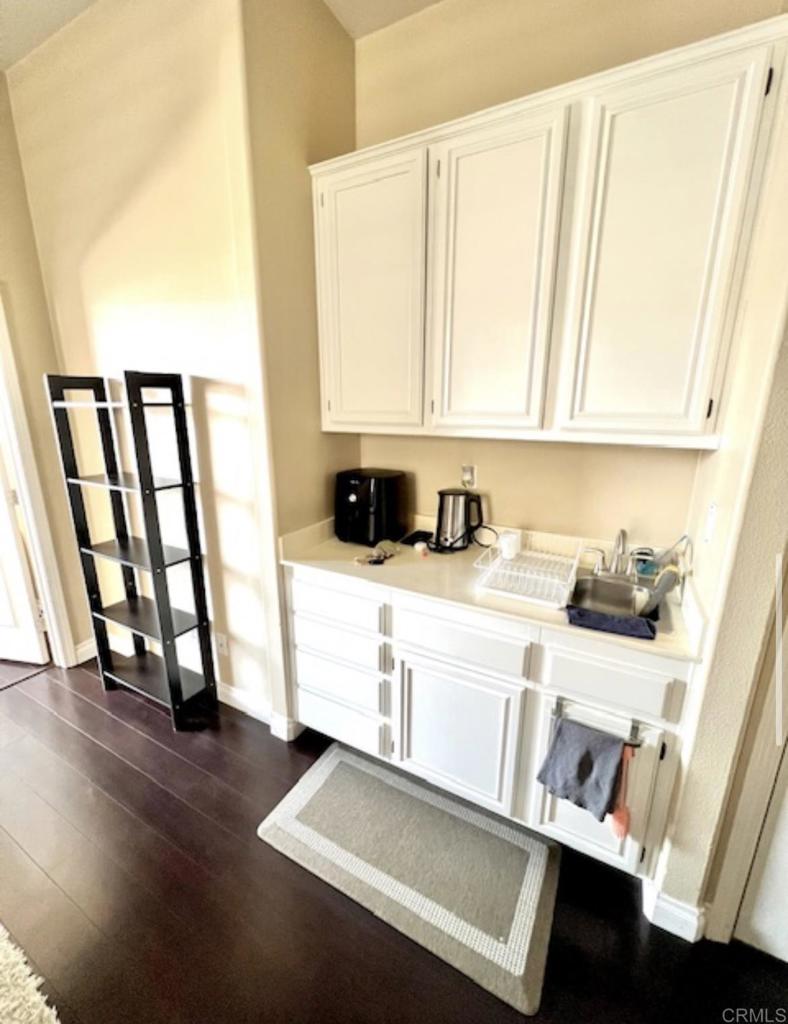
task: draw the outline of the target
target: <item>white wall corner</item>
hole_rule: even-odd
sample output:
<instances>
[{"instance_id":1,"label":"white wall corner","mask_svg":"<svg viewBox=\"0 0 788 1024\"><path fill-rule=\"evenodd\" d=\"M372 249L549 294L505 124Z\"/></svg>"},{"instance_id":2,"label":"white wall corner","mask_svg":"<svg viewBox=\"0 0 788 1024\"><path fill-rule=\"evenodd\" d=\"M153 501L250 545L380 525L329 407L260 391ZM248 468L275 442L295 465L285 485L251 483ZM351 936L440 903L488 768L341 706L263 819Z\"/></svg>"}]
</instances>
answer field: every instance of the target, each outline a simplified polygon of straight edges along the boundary
<instances>
[{"instance_id":1,"label":"white wall corner","mask_svg":"<svg viewBox=\"0 0 788 1024\"><path fill-rule=\"evenodd\" d=\"M272 717L270 703L254 694L241 690L222 682L217 682L217 694L219 701L243 712L253 718L264 723L268 724Z\"/></svg>"},{"instance_id":2,"label":"white wall corner","mask_svg":"<svg viewBox=\"0 0 788 1024\"><path fill-rule=\"evenodd\" d=\"M642 879L642 907L645 917L653 924L689 942L696 942L703 937L705 928L706 906L697 906L677 900L662 892L651 879Z\"/></svg>"},{"instance_id":3,"label":"white wall corner","mask_svg":"<svg viewBox=\"0 0 788 1024\"><path fill-rule=\"evenodd\" d=\"M97 654L95 640L91 638L77 644L75 648L75 656L76 658L75 665L80 665L92 659L96 658Z\"/></svg>"},{"instance_id":4,"label":"white wall corner","mask_svg":"<svg viewBox=\"0 0 788 1024\"><path fill-rule=\"evenodd\" d=\"M275 737L288 742L292 741L303 732L305 727L295 720L279 713L275 712L271 712L270 719L270 726L271 734Z\"/></svg>"}]
</instances>

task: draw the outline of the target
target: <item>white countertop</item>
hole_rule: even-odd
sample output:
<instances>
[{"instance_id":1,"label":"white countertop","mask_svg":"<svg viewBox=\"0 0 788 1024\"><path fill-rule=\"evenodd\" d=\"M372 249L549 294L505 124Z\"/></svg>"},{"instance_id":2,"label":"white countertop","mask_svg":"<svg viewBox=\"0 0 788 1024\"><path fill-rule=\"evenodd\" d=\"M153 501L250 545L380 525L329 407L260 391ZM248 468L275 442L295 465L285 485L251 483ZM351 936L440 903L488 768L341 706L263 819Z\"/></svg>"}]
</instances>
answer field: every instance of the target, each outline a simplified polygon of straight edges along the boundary
<instances>
[{"instance_id":1,"label":"white countertop","mask_svg":"<svg viewBox=\"0 0 788 1024\"><path fill-rule=\"evenodd\" d=\"M370 548L338 541L333 535L326 538L326 523L282 538L282 564L306 566L426 597L526 621L539 626L569 631L574 634L584 633L589 638L649 654L697 662L700 637L692 637L681 607L676 600L670 599L663 604L656 638L652 640L637 639L584 629L568 624L565 610L556 610L518 599L497 596L478 590L477 583L480 573L473 565L482 550L478 546L448 554L430 553L425 559L407 545L399 545L399 553L381 565L359 565L354 562L355 555L369 555Z\"/></svg>"}]
</instances>

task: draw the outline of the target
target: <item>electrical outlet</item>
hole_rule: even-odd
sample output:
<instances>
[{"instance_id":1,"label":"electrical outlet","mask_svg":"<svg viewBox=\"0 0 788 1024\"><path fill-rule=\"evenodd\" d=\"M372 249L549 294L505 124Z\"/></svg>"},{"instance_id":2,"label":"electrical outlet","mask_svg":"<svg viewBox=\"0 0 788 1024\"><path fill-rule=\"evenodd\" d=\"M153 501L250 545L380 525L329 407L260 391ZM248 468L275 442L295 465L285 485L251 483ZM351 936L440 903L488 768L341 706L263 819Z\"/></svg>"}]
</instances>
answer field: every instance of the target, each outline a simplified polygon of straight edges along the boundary
<instances>
[{"instance_id":1,"label":"electrical outlet","mask_svg":"<svg viewBox=\"0 0 788 1024\"><path fill-rule=\"evenodd\" d=\"M475 465L462 465L461 470L461 482L464 487L471 488L475 488L477 485L477 469Z\"/></svg>"},{"instance_id":2,"label":"electrical outlet","mask_svg":"<svg viewBox=\"0 0 788 1024\"><path fill-rule=\"evenodd\" d=\"M223 633L215 632L214 635L216 648L217 652L220 656L227 657L229 656L228 640L227 635Z\"/></svg>"}]
</instances>

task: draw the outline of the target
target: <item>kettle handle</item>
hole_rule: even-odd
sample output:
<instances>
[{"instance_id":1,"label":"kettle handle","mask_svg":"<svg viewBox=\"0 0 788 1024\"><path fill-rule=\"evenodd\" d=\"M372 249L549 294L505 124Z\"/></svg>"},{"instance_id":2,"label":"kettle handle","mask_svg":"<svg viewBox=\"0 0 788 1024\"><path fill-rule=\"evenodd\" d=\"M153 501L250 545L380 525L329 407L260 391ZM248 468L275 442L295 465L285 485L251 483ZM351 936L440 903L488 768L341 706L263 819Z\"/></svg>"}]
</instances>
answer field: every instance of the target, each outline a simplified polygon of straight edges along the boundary
<instances>
[{"instance_id":1,"label":"kettle handle","mask_svg":"<svg viewBox=\"0 0 788 1024\"><path fill-rule=\"evenodd\" d=\"M471 494L468 496L469 506L469 530L474 531L483 525L483 519L481 497L479 494ZM474 508L476 512L476 522L473 521L473 512Z\"/></svg>"}]
</instances>

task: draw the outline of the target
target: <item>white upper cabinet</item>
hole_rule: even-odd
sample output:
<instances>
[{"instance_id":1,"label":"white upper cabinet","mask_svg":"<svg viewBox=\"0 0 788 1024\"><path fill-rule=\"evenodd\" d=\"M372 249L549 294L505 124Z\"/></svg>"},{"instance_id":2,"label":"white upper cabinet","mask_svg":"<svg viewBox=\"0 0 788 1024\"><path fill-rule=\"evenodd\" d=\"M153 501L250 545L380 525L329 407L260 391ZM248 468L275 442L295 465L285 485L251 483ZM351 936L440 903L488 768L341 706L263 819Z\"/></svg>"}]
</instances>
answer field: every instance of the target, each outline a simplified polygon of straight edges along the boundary
<instances>
[{"instance_id":1,"label":"white upper cabinet","mask_svg":"<svg viewBox=\"0 0 788 1024\"><path fill-rule=\"evenodd\" d=\"M728 357L773 117L764 115L767 83L781 80L788 37L785 20L758 26L599 75L313 167L322 389L322 422L325 430L581 441L712 448L720 444L718 418Z\"/></svg>"},{"instance_id":2,"label":"white upper cabinet","mask_svg":"<svg viewBox=\"0 0 788 1024\"><path fill-rule=\"evenodd\" d=\"M323 426L327 429L360 429L365 426L418 427L423 423L424 307L425 285L426 147L417 147L411 150L364 161L322 176L315 186L315 211L322 390Z\"/></svg>"},{"instance_id":3,"label":"white upper cabinet","mask_svg":"<svg viewBox=\"0 0 788 1024\"><path fill-rule=\"evenodd\" d=\"M484 129L466 132L430 147L430 188L431 210L429 256L430 336L433 362L432 419L433 426L478 429L534 428L541 426L546 365L551 321L568 109L567 105L519 113Z\"/></svg>"},{"instance_id":4,"label":"white upper cabinet","mask_svg":"<svg viewBox=\"0 0 788 1024\"><path fill-rule=\"evenodd\" d=\"M577 172L565 314L558 417L559 428L639 434L702 433L705 429L711 401L719 396L718 370L733 309L729 302L771 51L764 46L706 59L589 93L582 100L580 157Z\"/></svg>"}]
</instances>

